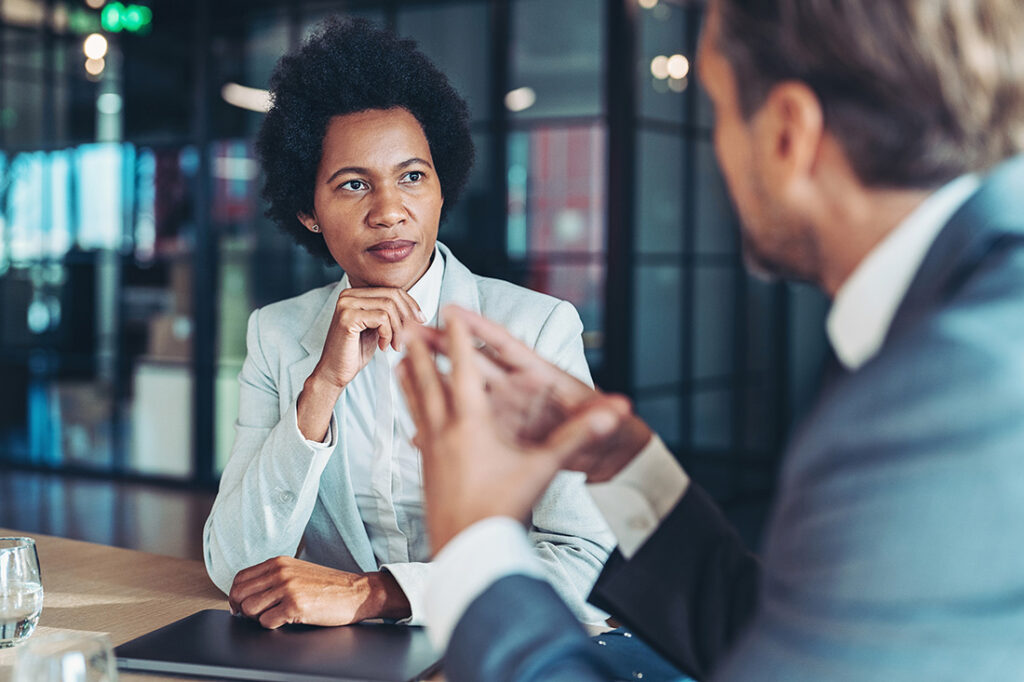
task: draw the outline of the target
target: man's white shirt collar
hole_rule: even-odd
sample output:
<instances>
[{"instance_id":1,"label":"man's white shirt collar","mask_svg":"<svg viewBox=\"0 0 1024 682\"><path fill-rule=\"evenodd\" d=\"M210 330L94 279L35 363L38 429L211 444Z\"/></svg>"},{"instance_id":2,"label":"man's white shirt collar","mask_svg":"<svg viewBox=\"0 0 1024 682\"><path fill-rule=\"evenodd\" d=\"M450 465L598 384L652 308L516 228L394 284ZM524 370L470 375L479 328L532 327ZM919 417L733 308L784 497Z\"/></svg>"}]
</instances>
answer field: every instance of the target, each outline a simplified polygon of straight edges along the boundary
<instances>
[{"instance_id":1,"label":"man's white shirt collar","mask_svg":"<svg viewBox=\"0 0 1024 682\"><path fill-rule=\"evenodd\" d=\"M895 314L927 252L941 230L957 211L980 186L981 180L975 173L954 179L929 196L867 255L837 292L827 319L827 331L830 342L840 362L849 370L856 370L875 356L883 344Z\"/></svg>"}]
</instances>

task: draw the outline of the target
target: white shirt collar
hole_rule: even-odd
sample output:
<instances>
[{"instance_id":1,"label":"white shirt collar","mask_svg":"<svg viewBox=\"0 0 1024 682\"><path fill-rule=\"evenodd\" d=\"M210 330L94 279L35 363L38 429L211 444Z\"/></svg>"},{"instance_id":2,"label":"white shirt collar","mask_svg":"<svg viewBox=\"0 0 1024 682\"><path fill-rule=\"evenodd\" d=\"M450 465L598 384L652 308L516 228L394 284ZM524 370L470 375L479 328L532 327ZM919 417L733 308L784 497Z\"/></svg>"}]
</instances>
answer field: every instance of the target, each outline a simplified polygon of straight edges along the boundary
<instances>
[{"instance_id":1,"label":"white shirt collar","mask_svg":"<svg viewBox=\"0 0 1024 682\"><path fill-rule=\"evenodd\" d=\"M827 319L827 331L830 342L840 362L849 370L856 370L875 356L883 344L894 316L927 252L941 230L956 212L979 187L981 180L976 174L962 176L948 183L927 198L865 257L837 292Z\"/></svg>"},{"instance_id":2,"label":"white shirt collar","mask_svg":"<svg viewBox=\"0 0 1024 682\"><path fill-rule=\"evenodd\" d=\"M414 285L410 288L408 293L416 301L427 320L427 324L432 324L437 316L439 307L440 295L444 271L444 259L435 243L433 259L428 269Z\"/></svg>"}]
</instances>

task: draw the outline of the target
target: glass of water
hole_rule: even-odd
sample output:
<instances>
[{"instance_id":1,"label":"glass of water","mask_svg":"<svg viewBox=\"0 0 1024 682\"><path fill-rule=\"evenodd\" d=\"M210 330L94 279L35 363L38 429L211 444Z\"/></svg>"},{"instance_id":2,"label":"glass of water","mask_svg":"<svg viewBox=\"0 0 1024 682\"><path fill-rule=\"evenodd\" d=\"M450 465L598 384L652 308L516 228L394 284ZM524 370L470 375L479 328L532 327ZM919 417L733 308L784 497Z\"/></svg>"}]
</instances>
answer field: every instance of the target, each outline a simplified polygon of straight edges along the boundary
<instances>
[{"instance_id":1,"label":"glass of water","mask_svg":"<svg viewBox=\"0 0 1024 682\"><path fill-rule=\"evenodd\" d=\"M115 682L117 678L116 664L109 639L103 633L75 632L59 632L37 636L20 648L14 666L12 682Z\"/></svg>"},{"instance_id":2,"label":"glass of water","mask_svg":"<svg viewBox=\"0 0 1024 682\"><path fill-rule=\"evenodd\" d=\"M26 537L1 537L0 542L0 648L12 647L29 637L35 629L42 609L43 595L38 557L34 540Z\"/></svg>"}]
</instances>

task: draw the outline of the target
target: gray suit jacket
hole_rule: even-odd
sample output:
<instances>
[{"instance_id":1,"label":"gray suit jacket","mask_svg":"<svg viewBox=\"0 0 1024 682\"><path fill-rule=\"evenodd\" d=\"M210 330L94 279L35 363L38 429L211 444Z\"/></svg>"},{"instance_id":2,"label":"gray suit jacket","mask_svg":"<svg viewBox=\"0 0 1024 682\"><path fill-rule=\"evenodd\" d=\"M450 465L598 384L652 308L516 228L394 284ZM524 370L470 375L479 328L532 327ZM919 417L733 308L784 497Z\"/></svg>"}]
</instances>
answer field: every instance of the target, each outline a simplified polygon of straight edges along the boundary
<instances>
[{"instance_id":1,"label":"gray suit jacket","mask_svg":"<svg viewBox=\"0 0 1024 682\"><path fill-rule=\"evenodd\" d=\"M239 377L240 399L235 442L204 532L204 558L212 580L227 593L237 571L275 556L294 556L301 549L300 558L351 572L377 571L378 565L356 504L348 469L344 434L339 429L344 392L331 422L337 438L333 451L317 452L297 431L296 398L319 359L341 287L338 282L252 312L249 322L246 359ZM529 533L552 584L583 621L600 621L606 616L585 600L615 540L587 493L582 474L561 473L534 509ZM445 263L439 305L454 303L499 322L543 356L586 382L591 381L583 350L580 318L571 304L503 281L475 276L441 243L437 244Z\"/></svg>"},{"instance_id":2,"label":"gray suit jacket","mask_svg":"<svg viewBox=\"0 0 1024 682\"><path fill-rule=\"evenodd\" d=\"M1024 156L1000 165L942 230L919 269L878 355L854 373L839 372L827 385L785 455L757 590L752 586L760 569L701 496L688 494L629 562L613 556L591 598L629 625L683 669L703 680L812 681L1024 680L1024 554L1015 539L1024 527ZM599 680L607 677L585 639L552 601L548 587L515 575L496 583L470 606L455 632L446 659L449 680ZM503 609L501 623L491 615Z\"/></svg>"}]
</instances>

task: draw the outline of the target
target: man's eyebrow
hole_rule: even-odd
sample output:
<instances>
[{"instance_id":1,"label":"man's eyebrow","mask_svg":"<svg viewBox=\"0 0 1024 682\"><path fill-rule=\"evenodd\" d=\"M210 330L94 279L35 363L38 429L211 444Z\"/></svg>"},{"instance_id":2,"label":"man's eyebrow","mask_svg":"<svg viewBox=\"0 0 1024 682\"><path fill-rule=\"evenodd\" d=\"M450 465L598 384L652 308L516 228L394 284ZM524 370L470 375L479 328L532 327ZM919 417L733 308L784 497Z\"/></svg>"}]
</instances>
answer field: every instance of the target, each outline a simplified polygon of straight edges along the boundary
<instances>
[{"instance_id":1,"label":"man's eyebrow","mask_svg":"<svg viewBox=\"0 0 1024 682\"><path fill-rule=\"evenodd\" d=\"M370 175L369 169L363 167L349 166L337 169L325 182L325 184L331 184L338 176L349 173L360 175ZM432 164L428 161L418 157L413 157L396 165L394 170L402 170L410 166L418 164L422 164L432 169Z\"/></svg>"}]
</instances>

